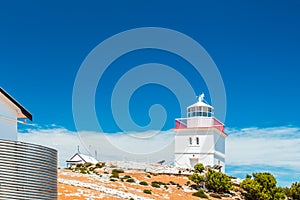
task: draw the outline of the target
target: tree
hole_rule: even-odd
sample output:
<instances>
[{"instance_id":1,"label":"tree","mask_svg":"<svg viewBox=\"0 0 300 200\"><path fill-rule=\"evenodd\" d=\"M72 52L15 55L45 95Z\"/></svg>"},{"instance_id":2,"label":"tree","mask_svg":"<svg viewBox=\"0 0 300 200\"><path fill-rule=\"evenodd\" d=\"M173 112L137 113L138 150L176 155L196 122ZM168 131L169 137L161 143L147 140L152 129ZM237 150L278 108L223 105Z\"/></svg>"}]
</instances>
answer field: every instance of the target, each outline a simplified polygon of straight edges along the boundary
<instances>
[{"instance_id":1,"label":"tree","mask_svg":"<svg viewBox=\"0 0 300 200\"><path fill-rule=\"evenodd\" d=\"M195 165L194 168L197 173L202 173L204 170L205 169L202 163L199 163Z\"/></svg>"},{"instance_id":2,"label":"tree","mask_svg":"<svg viewBox=\"0 0 300 200\"><path fill-rule=\"evenodd\" d=\"M246 198L250 200L257 200L261 199L261 189L262 191L260 184L256 183L258 182L250 178L246 178L241 184L241 188L248 192L245 195Z\"/></svg>"},{"instance_id":3,"label":"tree","mask_svg":"<svg viewBox=\"0 0 300 200\"><path fill-rule=\"evenodd\" d=\"M217 172L213 170L209 169L205 176L205 186L207 189L218 193L229 192L232 187L232 183L229 177L221 172Z\"/></svg>"},{"instance_id":4,"label":"tree","mask_svg":"<svg viewBox=\"0 0 300 200\"><path fill-rule=\"evenodd\" d=\"M265 172L263 173L253 173L253 178L252 180L251 176L247 176L245 180L241 183L240 187L246 191L245 196L248 200L278 200L285 199L285 194L283 189L279 187L276 186L277 182L275 178L271 173Z\"/></svg>"},{"instance_id":5,"label":"tree","mask_svg":"<svg viewBox=\"0 0 300 200\"><path fill-rule=\"evenodd\" d=\"M290 196L293 200L300 199L300 182L296 183L298 182L294 183L291 185L290 191L289 189Z\"/></svg>"},{"instance_id":6,"label":"tree","mask_svg":"<svg viewBox=\"0 0 300 200\"><path fill-rule=\"evenodd\" d=\"M204 178L206 178L202 175L201 174L204 170L205 169L202 163L199 163L194 166L195 172L196 173L193 173L190 177L189 175L189 180L193 181L193 182L199 186L201 184L203 187Z\"/></svg>"},{"instance_id":7,"label":"tree","mask_svg":"<svg viewBox=\"0 0 300 200\"><path fill-rule=\"evenodd\" d=\"M204 180L204 176L201 175L197 173L192 174L190 177L189 175L189 180L193 181L195 184L200 185L201 182L202 184Z\"/></svg>"}]
</instances>

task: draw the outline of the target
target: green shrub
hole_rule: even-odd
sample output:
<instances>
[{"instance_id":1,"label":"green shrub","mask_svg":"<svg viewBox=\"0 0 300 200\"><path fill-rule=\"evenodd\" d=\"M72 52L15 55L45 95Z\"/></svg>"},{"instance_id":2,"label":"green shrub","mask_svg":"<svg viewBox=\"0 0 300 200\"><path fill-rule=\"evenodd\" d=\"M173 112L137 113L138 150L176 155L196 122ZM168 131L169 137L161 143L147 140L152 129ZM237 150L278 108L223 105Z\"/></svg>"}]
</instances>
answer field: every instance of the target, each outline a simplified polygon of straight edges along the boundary
<instances>
[{"instance_id":1,"label":"green shrub","mask_svg":"<svg viewBox=\"0 0 300 200\"><path fill-rule=\"evenodd\" d=\"M117 181L116 179L112 178L110 178L110 181L114 182Z\"/></svg>"},{"instance_id":2,"label":"green shrub","mask_svg":"<svg viewBox=\"0 0 300 200\"><path fill-rule=\"evenodd\" d=\"M130 178L126 180L126 182L135 183L135 180L132 178Z\"/></svg>"},{"instance_id":3,"label":"green shrub","mask_svg":"<svg viewBox=\"0 0 300 200\"><path fill-rule=\"evenodd\" d=\"M88 174L88 171L86 169L82 168L80 169L80 173L84 174Z\"/></svg>"},{"instance_id":4,"label":"green shrub","mask_svg":"<svg viewBox=\"0 0 300 200\"><path fill-rule=\"evenodd\" d=\"M96 168L101 168L105 166L105 163L103 162L99 162L96 164Z\"/></svg>"},{"instance_id":5,"label":"green shrub","mask_svg":"<svg viewBox=\"0 0 300 200\"><path fill-rule=\"evenodd\" d=\"M183 187L181 185L177 183L177 188L180 189Z\"/></svg>"},{"instance_id":6,"label":"green shrub","mask_svg":"<svg viewBox=\"0 0 300 200\"><path fill-rule=\"evenodd\" d=\"M188 186L190 185L190 181L187 181L185 185Z\"/></svg>"},{"instance_id":7,"label":"green shrub","mask_svg":"<svg viewBox=\"0 0 300 200\"><path fill-rule=\"evenodd\" d=\"M119 178L119 173L115 172L114 171L110 177L111 178Z\"/></svg>"},{"instance_id":8,"label":"green shrub","mask_svg":"<svg viewBox=\"0 0 300 200\"><path fill-rule=\"evenodd\" d=\"M205 186L208 190L219 193L228 192L229 192L232 187L232 183L229 177L221 172L217 172L213 170L209 169L205 176Z\"/></svg>"},{"instance_id":9,"label":"green shrub","mask_svg":"<svg viewBox=\"0 0 300 200\"><path fill-rule=\"evenodd\" d=\"M149 190L146 189L142 191L147 194L152 194L152 192L153 191Z\"/></svg>"},{"instance_id":10,"label":"green shrub","mask_svg":"<svg viewBox=\"0 0 300 200\"><path fill-rule=\"evenodd\" d=\"M168 182L172 185L178 185L174 182L172 181Z\"/></svg>"},{"instance_id":11,"label":"green shrub","mask_svg":"<svg viewBox=\"0 0 300 200\"><path fill-rule=\"evenodd\" d=\"M129 200L133 200L135 199L131 197Z\"/></svg>"},{"instance_id":12,"label":"green shrub","mask_svg":"<svg viewBox=\"0 0 300 200\"><path fill-rule=\"evenodd\" d=\"M147 177L150 178L151 178L151 175L147 174Z\"/></svg>"},{"instance_id":13,"label":"green shrub","mask_svg":"<svg viewBox=\"0 0 300 200\"><path fill-rule=\"evenodd\" d=\"M153 181L151 184L152 187L160 188L161 185L166 185L166 184L160 181Z\"/></svg>"},{"instance_id":14,"label":"green shrub","mask_svg":"<svg viewBox=\"0 0 300 200\"><path fill-rule=\"evenodd\" d=\"M139 184L141 185L148 186L148 183L144 181L141 181Z\"/></svg>"},{"instance_id":15,"label":"green shrub","mask_svg":"<svg viewBox=\"0 0 300 200\"><path fill-rule=\"evenodd\" d=\"M192 195L197 197L204 198L208 199L208 197L204 192L203 190L199 190L198 192L192 194Z\"/></svg>"},{"instance_id":16,"label":"green shrub","mask_svg":"<svg viewBox=\"0 0 300 200\"><path fill-rule=\"evenodd\" d=\"M290 188L289 191L289 198L290 196L293 200L296 199L294 200L299 199L300 199L300 182L296 183L298 182L294 183L293 183Z\"/></svg>"},{"instance_id":17,"label":"green shrub","mask_svg":"<svg viewBox=\"0 0 300 200\"><path fill-rule=\"evenodd\" d=\"M205 169L202 163L199 163L195 165L194 168L196 173L202 173Z\"/></svg>"},{"instance_id":18,"label":"green shrub","mask_svg":"<svg viewBox=\"0 0 300 200\"><path fill-rule=\"evenodd\" d=\"M113 168L112 173L124 173L124 170L122 169L114 169Z\"/></svg>"},{"instance_id":19,"label":"green shrub","mask_svg":"<svg viewBox=\"0 0 300 200\"><path fill-rule=\"evenodd\" d=\"M126 175L122 178L127 179L131 178L131 176L127 175Z\"/></svg>"},{"instance_id":20,"label":"green shrub","mask_svg":"<svg viewBox=\"0 0 300 200\"><path fill-rule=\"evenodd\" d=\"M83 164L79 163L80 164L76 164L76 168L79 168L83 166Z\"/></svg>"},{"instance_id":21,"label":"green shrub","mask_svg":"<svg viewBox=\"0 0 300 200\"><path fill-rule=\"evenodd\" d=\"M198 184L203 183L204 179L204 176L197 173L193 173L193 174L189 176L189 180L193 181L195 184L200 185Z\"/></svg>"},{"instance_id":22,"label":"green shrub","mask_svg":"<svg viewBox=\"0 0 300 200\"><path fill-rule=\"evenodd\" d=\"M156 183L158 182L153 182L152 181L151 186L156 188L160 188L160 184Z\"/></svg>"},{"instance_id":23,"label":"green shrub","mask_svg":"<svg viewBox=\"0 0 300 200\"><path fill-rule=\"evenodd\" d=\"M239 186L247 192L243 195L245 195L246 199L252 200L253 199L275 200L277 200L285 199L285 194L283 189L279 187L276 186L277 182L274 176L267 172L263 172L265 173L253 173L253 175L254 179L253 179L249 176L247 176L245 180Z\"/></svg>"},{"instance_id":24,"label":"green shrub","mask_svg":"<svg viewBox=\"0 0 300 200\"><path fill-rule=\"evenodd\" d=\"M92 166L92 163L88 162L87 162L83 164L83 167L87 167L85 168Z\"/></svg>"}]
</instances>

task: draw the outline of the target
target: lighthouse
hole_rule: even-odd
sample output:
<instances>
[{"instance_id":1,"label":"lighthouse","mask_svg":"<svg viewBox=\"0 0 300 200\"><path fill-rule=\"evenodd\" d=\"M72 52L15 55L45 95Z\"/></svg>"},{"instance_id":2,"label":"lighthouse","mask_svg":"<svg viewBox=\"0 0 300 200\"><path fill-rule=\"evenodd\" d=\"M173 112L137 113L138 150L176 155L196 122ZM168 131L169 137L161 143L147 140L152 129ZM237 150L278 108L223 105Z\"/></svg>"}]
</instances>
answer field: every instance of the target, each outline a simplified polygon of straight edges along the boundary
<instances>
[{"instance_id":1,"label":"lighthouse","mask_svg":"<svg viewBox=\"0 0 300 200\"><path fill-rule=\"evenodd\" d=\"M174 151L175 157L174 165L178 167L189 168L193 168L197 163L201 163L205 166L209 166L221 172L225 172L225 140L227 135L224 131L224 124L214 117L214 108L210 105L205 102L203 92L199 97L197 102L187 107L187 117L175 119L176 127L174 128L175 134L175 147Z\"/></svg>"}]
</instances>

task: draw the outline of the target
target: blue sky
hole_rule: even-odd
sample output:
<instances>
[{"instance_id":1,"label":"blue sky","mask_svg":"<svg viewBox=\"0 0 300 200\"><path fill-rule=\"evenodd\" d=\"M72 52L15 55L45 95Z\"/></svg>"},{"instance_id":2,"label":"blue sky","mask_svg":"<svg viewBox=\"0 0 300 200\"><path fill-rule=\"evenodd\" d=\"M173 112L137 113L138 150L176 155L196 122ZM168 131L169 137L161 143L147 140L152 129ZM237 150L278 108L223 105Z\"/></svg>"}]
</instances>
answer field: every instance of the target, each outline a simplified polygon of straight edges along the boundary
<instances>
[{"instance_id":1,"label":"blue sky","mask_svg":"<svg viewBox=\"0 0 300 200\"><path fill-rule=\"evenodd\" d=\"M47 129L52 123L69 131L76 131L72 113L72 91L77 72L85 58L99 43L120 32L139 27L162 27L172 29L188 35L204 47L218 67L225 86L227 101L226 126L238 130L251 127L262 129L273 127L284 127L288 128L300 127L300 119L298 115L300 98L297 87L300 83L299 75L300 69L300 48L299 1L211 1L207 2L201 1L180 2L168 1L111 1L107 2L93 1L82 2L78 1L55 2L25 1L1 2L0 11L0 51L1 81L0 85L32 112L34 119L34 124ZM173 54L162 51L147 49L126 54L115 61L97 89L95 106L98 118L104 126L104 131L112 133L121 131L113 120L108 99L113 88L114 81L133 66L144 63L153 62L161 63L171 66L182 73L191 83L196 93L205 92L210 103L208 91L203 79L194 73L189 63ZM167 89L156 85L147 85L134 93L130 107L131 114L138 124L145 125L150 122L147 113L150 105L158 103L164 105L168 115L163 131L173 127L175 117L180 117L177 100ZM112 70L121 65L125 66L123 71Z\"/></svg>"}]
</instances>

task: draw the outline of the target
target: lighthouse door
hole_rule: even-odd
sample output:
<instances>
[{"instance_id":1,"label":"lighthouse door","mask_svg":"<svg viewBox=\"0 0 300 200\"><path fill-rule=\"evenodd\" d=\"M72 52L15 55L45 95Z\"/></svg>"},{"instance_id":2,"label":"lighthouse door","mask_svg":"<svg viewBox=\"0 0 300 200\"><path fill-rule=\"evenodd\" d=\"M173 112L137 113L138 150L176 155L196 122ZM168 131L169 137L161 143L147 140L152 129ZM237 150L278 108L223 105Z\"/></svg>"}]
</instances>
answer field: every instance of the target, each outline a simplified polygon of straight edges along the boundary
<instances>
[{"instance_id":1,"label":"lighthouse door","mask_svg":"<svg viewBox=\"0 0 300 200\"><path fill-rule=\"evenodd\" d=\"M191 168L195 168L194 167L198 162L198 158L193 157L191 158L190 159L190 164Z\"/></svg>"}]
</instances>

